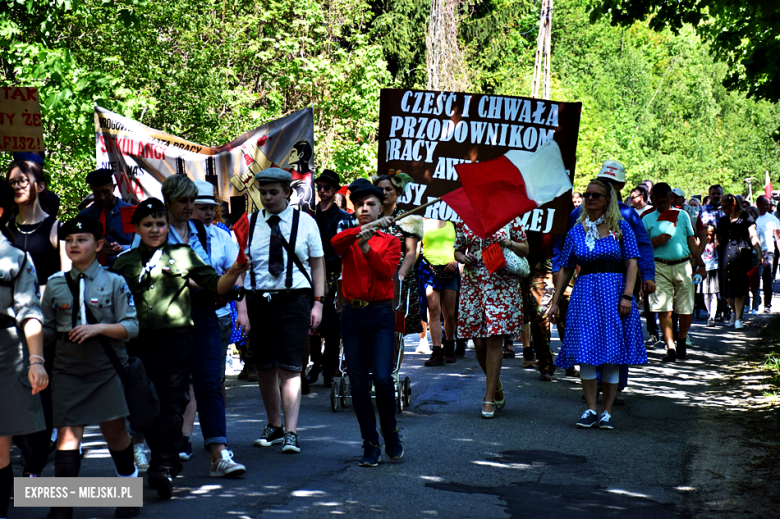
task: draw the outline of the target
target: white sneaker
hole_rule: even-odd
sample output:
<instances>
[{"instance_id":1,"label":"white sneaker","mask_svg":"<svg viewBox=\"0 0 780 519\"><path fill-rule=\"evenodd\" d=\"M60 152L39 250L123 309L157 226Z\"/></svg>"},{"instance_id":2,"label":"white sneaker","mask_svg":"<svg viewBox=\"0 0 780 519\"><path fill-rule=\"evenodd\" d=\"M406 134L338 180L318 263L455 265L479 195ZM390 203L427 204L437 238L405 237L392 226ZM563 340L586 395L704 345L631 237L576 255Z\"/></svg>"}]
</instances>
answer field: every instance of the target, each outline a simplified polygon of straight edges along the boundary
<instances>
[{"instance_id":1,"label":"white sneaker","mask_svg":"<svg viewBox=\"0 0 780 519\"><path fill-rule=\"evenodd\" d=\"M242 475L246 472L245 466L235 462L232 460L233 452L226 449L221 451L221 458L211 463L210 468L210 477L236 477Z\"/></svg>"},{"instance_id":2,"label":"white sneaker","mask_svg":"<svg viewBox=\"0 0 780 519\"><path fill-rule=\"evenodd\" d=\"M137 468L139 473L146 473L149 466L149 462L144 447L142 443L134 445L134 462Z\"/></svg>"},{"instance_id":3,"label":"white sneaker","mask_svg":"<svg viewBox=\"0 0 780 519\"><path fill-rule=\"evenodd\" d=\"M427 337L425 338L420 339L419 343L415 351L415 353L426 354L430 354L432 353L430 347Z\"/></svg>"},{"instance_id":4,"label":"white sneaker","mask_svg":"<svg viewBox=\"0 0 780 519\"><path fill-rule=\"evenodd\" d=\"M734 327L736 329L743 329L744 327L741 320L735 320Z\"/></svg>"},{"instance_id":5,"label":"white sneaker","mask_svg":"<svg viewBox=\"0 0 780 519\"><path fill-rule=\"evenodd\" d=\"M751 315L758 315L759 313L757 309L753 309L751 313L753 314Z\"/></svg>"}]
</instances>

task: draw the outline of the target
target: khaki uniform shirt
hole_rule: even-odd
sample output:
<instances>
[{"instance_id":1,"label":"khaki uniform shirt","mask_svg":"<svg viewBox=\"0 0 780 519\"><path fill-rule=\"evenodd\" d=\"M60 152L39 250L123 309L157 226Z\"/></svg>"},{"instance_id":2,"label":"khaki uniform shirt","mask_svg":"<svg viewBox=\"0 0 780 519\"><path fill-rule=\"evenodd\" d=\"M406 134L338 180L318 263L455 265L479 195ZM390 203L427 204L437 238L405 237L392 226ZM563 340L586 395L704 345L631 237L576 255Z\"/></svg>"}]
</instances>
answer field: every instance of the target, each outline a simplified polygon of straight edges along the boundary
<instances>
[{"instance_id":1,"label":"khaki uniform shirt","mask_svg":"<svg viewBox=\"0 0 780 519\"><path fill-rule=\"evenodd\" d=\"M187 245L171 245L167 242L159 249L163 251L160 259L145 273L145 266L149 263L155 252L142 243L138 247L121 254L117 257L112 270L121 275L125 280L134 296L141 330L167 329L192 326L190 291L187 280L191 279L201 287L215 293L220 277L214 269L208 265Z\"/></svg>"},{"instance_id":2,"label":"khaki uniform shirt","mask_svg":"<svg viewBox=\"0 0 780 519\"><path fill-rule=\"evenodd\" d=\"M96 260L85 270L85 303L99 324L121 324L127 331L129 340L137 336L139 331L137 314L132 294L122 277L103 268ZM82 323L79 306L74 306L74 298L68 286L65 276L70 276L78 288L79 270L74 267L68 272L57 272L49 278L44 293L42 304L44 319L44 331L47 341L51 339L58 333L68 333L72 328L72 313L77 313L77 326ZM109 339L113 342L117 339Z\"/></svg>"}]
</instances>

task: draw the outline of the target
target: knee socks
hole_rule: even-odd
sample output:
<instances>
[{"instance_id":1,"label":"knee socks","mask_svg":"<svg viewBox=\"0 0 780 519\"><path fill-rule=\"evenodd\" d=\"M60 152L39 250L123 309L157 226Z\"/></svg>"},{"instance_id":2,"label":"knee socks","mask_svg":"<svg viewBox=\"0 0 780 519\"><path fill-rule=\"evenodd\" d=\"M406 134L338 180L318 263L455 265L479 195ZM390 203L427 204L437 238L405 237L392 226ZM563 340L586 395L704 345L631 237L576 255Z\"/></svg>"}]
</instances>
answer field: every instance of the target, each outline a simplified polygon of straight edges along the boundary
<instances>
[{"instance_id":1,"label":"knee socks","mask_svg":"<svg viewBox=\"0 0 780 519\"><path fill-rule=\"evenodd\" d=\"M0 470L0 517L5 518L7 514L13 489L13 471L10 464Z\"/></svg>"},{"instance_id":2,"label":"knee socks","mask_svg":"<svg viewBox=\"0 0 780 519\"><path fill-rule=\"evenodd\" d=\"M120 451L116 451L109 449L109 452L114 462L117 471L117 475L121 477L131 477L135 474L136 468L134 464L134 450L132 441L127 448Z\"/></svg>"},{"instance_id":3,"label":"knee socks","mask_svg":"<svg viewBox=\"0 0 780 519\"><path fill-rule=\"evenodd\" d=\"M55 477L78 477L80 469L81 457L79 450L57 450L55 453Z\"/></svg>"}]
</instances>

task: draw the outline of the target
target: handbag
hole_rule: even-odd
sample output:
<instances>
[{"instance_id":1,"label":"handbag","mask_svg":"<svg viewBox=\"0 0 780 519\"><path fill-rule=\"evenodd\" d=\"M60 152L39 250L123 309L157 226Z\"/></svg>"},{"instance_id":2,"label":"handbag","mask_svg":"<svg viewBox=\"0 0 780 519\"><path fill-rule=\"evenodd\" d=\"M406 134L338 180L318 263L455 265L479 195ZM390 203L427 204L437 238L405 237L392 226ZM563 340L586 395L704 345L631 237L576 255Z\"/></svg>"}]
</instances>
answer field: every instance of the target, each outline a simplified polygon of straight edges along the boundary
<instances>
[{"instance_id":1,"label":"handbag","mask_svg":"<svg viewBox=\"0 0 780 519\"><path fill-rule=\"evenodd\" d=\"M107 337L98 334L97 339L118 375L123 385L125 400L130 414L128 419L133 430L140 431L151 425L160 413L160 401L153 383L149 380L144 365L140 359L128 356L128 364L127 369L122 365L117 356ZM74 297L74 301L78 300L78 291L73 280L66 273L65 277L69 288ZM88 305L85 305L86 319L89 324L94 324L98 322ZM76 313L75 308L72 314L73 324L75 328Z\"/></svg>"},{"instance_id":2,"label":"handbag","mask_svg":"<svg viewBox=\"0 0 780 519\"><path fill-rule=\"evenodd\" d=\"M504 269L508 272L521 278L527 278L530 274L530 267L526 258L518 256L515 252L505 247L502 247L502 251L506 262ZM510 233L507 225L506 229L508 234Z\"/></svg>"}]
</instances>

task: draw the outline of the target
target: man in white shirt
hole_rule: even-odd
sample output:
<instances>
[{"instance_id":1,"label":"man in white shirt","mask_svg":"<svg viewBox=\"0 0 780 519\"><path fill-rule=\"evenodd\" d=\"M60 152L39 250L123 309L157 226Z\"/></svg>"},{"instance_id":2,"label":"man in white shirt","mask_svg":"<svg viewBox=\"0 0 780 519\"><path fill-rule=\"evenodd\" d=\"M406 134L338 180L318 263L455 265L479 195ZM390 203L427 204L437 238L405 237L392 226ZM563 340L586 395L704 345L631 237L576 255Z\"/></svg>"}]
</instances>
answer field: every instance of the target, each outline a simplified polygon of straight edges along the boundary
<instances>
[{"instance_id":1,"label":"man in white shirt","mask_svg":"<svg viewBox=\"0 0 780 519\"><path fill-rule=\"evenodd\" d=\"M760 270L763 283L764 301L764 313L770 313L771 311L773 272L773 267L775 247L775 243L780 243L780 220L769 211L770 207L770 201L763 195L758 197L756 204L760 216L756 220L757 233L763 253L764 259L763 263L760 267Z\"/></svg>"},{"instance_id":2,"label":"man in white shirt","mask_svg":"<svg viewBox=\"0 0 780 519\"><path fill-rule=\"evenodd\" d=\"M246 255L251 265L246 284L247 291L247 305L250 322L249 338L258 377L258 382L268 421L261 437L254 442L255 446L264 447L283 442L282 452L299 453L297 426L301 400L301 378L303 353L310 332L317 329L321 321L325 286L324 250L317 224L311 216L290 206L286 199L291 195L292 174L279 168L269 168L255 175L264 209L251 215ZM284 429L280 410L280 404L284 410Z\"/></svg>"}]
</instances>

